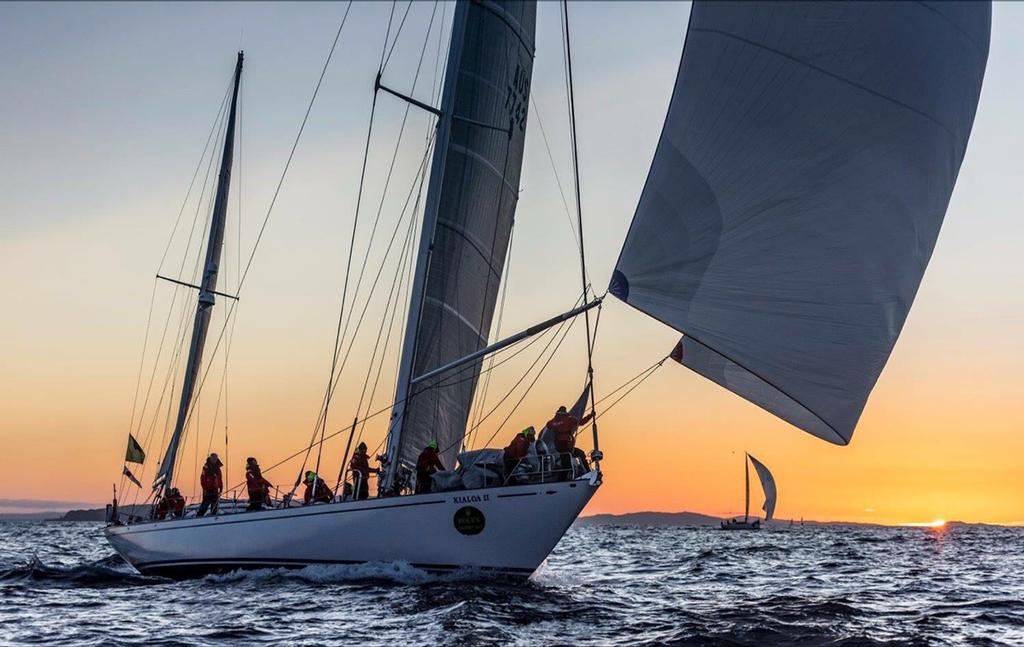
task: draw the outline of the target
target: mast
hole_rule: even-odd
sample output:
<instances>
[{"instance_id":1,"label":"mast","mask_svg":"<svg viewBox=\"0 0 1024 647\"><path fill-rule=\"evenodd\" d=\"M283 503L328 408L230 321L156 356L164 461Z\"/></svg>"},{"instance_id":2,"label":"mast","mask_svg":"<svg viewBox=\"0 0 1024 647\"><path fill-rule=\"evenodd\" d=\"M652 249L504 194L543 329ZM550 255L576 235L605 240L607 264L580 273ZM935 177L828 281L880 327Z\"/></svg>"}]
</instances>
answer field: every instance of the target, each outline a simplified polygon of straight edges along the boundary
<instances>
[{"instance_id":1,"label":"mast","mask_svg":"<svg viewBox=\"0 0 1024 647\"><path fill-rule=\"evenodd\" d=\"M239 50L233 80L233 90L218 178L218 182L207 244L202 281L200 285L186 370L184 376L175 427L154 484L154 488L161 487L165 493L171 488L175 464L182 435L187 423L200 371L205 343L215 301L218 274L223 244L233 158L237 102L244 54Z\"/></svg>"},{"instance_id":2,"label":"mast","mask_svg":"<svg viewBox=\"0 0 1024 647\"><path fill-rule=\"evenodd\" d=\"M409 309L396 388L395 404L392 412L386 452L388 460L380 485L383 490L391 489L399 464L399 446L407 401L411 393L412 368L416 350L416 344L423 307L427 275L439 210L444 167L449 145L455 95L468 9L468 2L459 2L456 6L453 22L437 131L431 165L431 171L411 292Z\"/></svg>"},{"instance_id":3,"label":"mast","mask_svg":"<svg viewBox=\"0 0 1024 647\"><path fill-rule=\"evenodd\" d=\"M749 464L748 455L745 454L744 462L745 466L745 509L744 522L748 522L749 514L750 489L749 486L750 482L749 475Z\"/></svg>"}]
</instances>

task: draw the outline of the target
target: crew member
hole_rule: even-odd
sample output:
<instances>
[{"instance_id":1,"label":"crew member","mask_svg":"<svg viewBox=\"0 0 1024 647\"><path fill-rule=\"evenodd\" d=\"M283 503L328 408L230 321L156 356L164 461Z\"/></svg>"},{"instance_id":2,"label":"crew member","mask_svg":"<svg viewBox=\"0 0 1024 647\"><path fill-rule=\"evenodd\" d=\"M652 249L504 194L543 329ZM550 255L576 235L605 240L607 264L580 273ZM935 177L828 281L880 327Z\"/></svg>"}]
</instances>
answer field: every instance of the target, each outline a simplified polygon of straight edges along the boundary
<instances>
[{"instance_id":1,"label":"crew member","mask_svg":"<svg viewBox=\"0 0 1024 647\"><path fill-rule=\"evenodd\" d=\"M329 503L333 501L334 495L325 482L314 471L306 471L305 479L304 506L312 502L317 503Z\"/></svg>"},{"instance_id":2,"label":"crew member","mask_svg":"<svg viewBox=\"0 0 1024 647\"><path fill-rule=\"evenodd\" d=\"M247 511L258 511L270 505L270 489L273 485L263 477L257 460L253 457L248 457L246 464L246 482L249 499L249 503L247 507Z\"/></svg>"},{"instance_id":3,"label":"crew member","mask_svg":"<svg viewBox=\"0 0 1024 647\"><path fill-rule=\"evenodd\" d=\"M554 434L555 448L559 455L562 470L564 470L564 479L572 478L572 464L571 459L574 457L580 460L585 470L589 472L589 466L584 452L575 447L575 441L576 433L580 426L590 421L593 416L592 412L580 419L568 412L565 406L560 406L555 415L546 425Z\"/></svg>"},{"instance_id":4,"label":"crew member","mask_svg":"<svg viewBox=\"0 0 1024 647\"><path fill-rule=\"evenodd\" d=\"M200 478L200 482L203 494L201 503L196 515L201 518L209 510L213 516L217 514L220 496L223 489L223 481L221 469L222 463L216 453L211 453L203 466Z\"/></svg>"},{"instance_id":5,"label":"crew member","mask_svg":"<svg viewBox=\"0 0 1024 647\"><path fill-rule=\"evenodd\" d=\"M415 492L417 494L430 492L432 488L432 475L436 472L445 470L445 468L439 457L438 450L438 441L432 440L423 450L417 460L417 476Z\"/></svg>"},{"instance_id":6,"label":"crew member","mask_svg":"<svg viewBox=\"0 0 1024 647\"><path fill-rule=\"evenodd\" d=\"M535 441L536 433L533 426L529 426L518 433L504 450L504 462L506 482L514 470L521 460L527 456L531 447Z\"/></svg>"},{"instance_id":7,"label":"crew member","mask_svg":"<svg viewBox=\"0 0 1024 647\"><path fill-rule=\"evenodd\" d=\"M370 467L369 463L369 459L365 442L360 442L350 461L350 470L354 472L355 488L355 500L364 500L368 498L369 492L368 481L370 473L375 473L379 474L380 469Z\"/></svg>"},{"instance_id":8,"label":"crew member","mask_svg":"<svg viewBox=\"0 0 1024 647\"><path fill-rule=\"evenodd\" d=\"M154 518L158 520L166 519L169 513L174 518L180 518L184 516L185 506L185 500L182 496L177 488L171 488L167 493L157 504L154 510Z\"/></svg>"}]
</instances>

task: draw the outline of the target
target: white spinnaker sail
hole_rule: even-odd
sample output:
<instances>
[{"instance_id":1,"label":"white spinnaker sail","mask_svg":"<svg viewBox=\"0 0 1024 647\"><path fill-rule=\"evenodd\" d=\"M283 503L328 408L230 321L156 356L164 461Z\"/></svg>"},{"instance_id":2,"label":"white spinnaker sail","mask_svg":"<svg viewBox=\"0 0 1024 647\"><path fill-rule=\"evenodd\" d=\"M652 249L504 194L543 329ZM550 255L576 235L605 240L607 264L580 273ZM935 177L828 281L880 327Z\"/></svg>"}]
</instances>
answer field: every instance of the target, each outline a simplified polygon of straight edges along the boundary
<instances>
[{"instance_id":1,"label":"white spinnaker sail","mask_svg":"<svg viewBox=\"0 0 1024 647\"><path fill-rule=\"evenodd\" d=\"M774 477L766 466L748 453L747 456L757 472L765 498L762 508L765 513L765 520L768 521L773 518L777 500L777 489Z\"/></svg>"},{"instance_id":2,"label":"white spinnaker sail","mask_svg":"<svg viewBox=\"0 0 1024 647\"><path fill-rule=\"evenodd\" d=\"M990 3L862 2L697 2L693 4L687 39L665 124L636 213L612 278L610 293L684 334L681 363L804 430L833 443L848 444L867 399L896 342L932 252L968 142L987 60L991 15Z\"/></svg>"}]
</instances>

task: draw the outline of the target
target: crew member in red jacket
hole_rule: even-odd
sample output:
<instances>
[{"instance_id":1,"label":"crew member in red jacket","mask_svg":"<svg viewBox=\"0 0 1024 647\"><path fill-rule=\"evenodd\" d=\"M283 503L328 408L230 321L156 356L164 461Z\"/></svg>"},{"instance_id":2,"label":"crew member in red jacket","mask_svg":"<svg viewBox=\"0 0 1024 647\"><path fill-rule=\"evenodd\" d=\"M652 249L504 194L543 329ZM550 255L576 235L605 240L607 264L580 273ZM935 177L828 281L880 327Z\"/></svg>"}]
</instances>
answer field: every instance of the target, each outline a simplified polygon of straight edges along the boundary
<instances>
[{"instance_id":1,"label":"crew member in red jacket","mask_svg":"<svg viewBox=\"0 0 1024 647\"><path fill-rule=\"evenodd\" d=\"M177 488L171 488L168 492L157 504L154 510L154 518L158 520L166 519L169 513L174 518L183 518L186 505L185 500Z\"/></svg>"},{"instance_id":2,"label":"crew member in red jacket","mask_svg":"<svg viewBox=\"0 0 1024 647\"><path fill-rule=\"evenodd\" d=\"M370 467L369 463L369 459L365 442L360 442L350 461L350 470L354 473L353 477L355 482L355 500L364 500L368 498L369 490L368 485L369 475L372 473L379 473L379 469Z\"/></svg>"},{"instance_id":3,"label":"crew member in red jacket","mask_svg":"<svg viewBox=\"0 0 1024 647\"><path fill-rule=\"evenodd\" d=\"M563 478L572 478L572 468L571 457L579 459L585 470L589 472L589 466L584 452L575 447L576 433L580 426L590 421L594 415L591 413L578 420L574 415L568 412L565 406L560 406L554 416L545 426L552 431L554 435L556 451L558 452L564 474Z\"/></svg>"},{"instance_id":4,"label":"crew member in red jacket","mask_svg":"<svg viewBox=\"0 0 1024 647\"><path fill-rule=\"evenodd\" d=\"M246 464L246 480L249 502L246 510L253 511L261 510L266 506L270 505L270 489L273 485L263 477L257 460L253 457L248 457Z\"/></svg>"},{"instance_id":5,"label":"crew member in red jacket","mask_svg":"<svg viewBox=\"0 0 1024 647\"><path fill-rule=\"evenodd\" d=\"M202 469L200 480L203 495L201 503L197 513L197 517L203 517L209 509L211 514L216 515L218 510L220 496L223 489L223 481L221 469L223 464L216 453L211 453Z\"/></svg>"},{"instance_id":6,"label":"crew member in red jacket","mask_svg":"<svg viewBox=\"0 0 1024 647\"><path fill-rule=\"evenodd\" d=\"M417 494L430 492L432 488L432 476L435 472L444 470L445 468L439 457L438 450L438 441L432 440L423 450L417 460L417 476L415 492Z\"/></svg>"},{"instance_id":7,"label":"crew member in red jacket","mask_svg":"<svg viewBox=\"0 0 1024 647\"><path fill-rule=\"evenodd\" d=\"M333 501L334 495L322 478L312 471L305 472L305 480L304 505L308 505L312 502L317 503L329 503Z\"/></svg>"},{"instance_id":8,"label":"crew member in red jacket","mask_svg":"<svg viewBox=\"0 0 1024 647\"><path fill-rule=\"evenodd\" d=\"M529 426L518 433L516 435L504 451L505 481L507 482L513 471L522 459L526 457L536 438L536 433L533 426Z\"/></svg>"}]
</instances>

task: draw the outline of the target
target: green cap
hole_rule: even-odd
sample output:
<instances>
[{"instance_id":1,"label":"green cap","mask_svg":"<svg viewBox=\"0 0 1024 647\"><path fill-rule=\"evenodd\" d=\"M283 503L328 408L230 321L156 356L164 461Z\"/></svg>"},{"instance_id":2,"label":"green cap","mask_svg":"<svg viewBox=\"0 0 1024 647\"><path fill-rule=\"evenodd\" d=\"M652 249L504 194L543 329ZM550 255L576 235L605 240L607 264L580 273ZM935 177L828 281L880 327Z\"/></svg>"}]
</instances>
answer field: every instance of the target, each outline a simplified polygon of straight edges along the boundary
<instances>
[{"instance_id":1,"label":"green cap","mask_svg":"<svg viewBox=\"0 0 1024 647\"><path fill-rule=\"evenodd\" d=\"M316 472L311 471L307 471L306 474L306 481L310 482L314 482L316 480L317 476Z\"/></svg>"},{"instance_id":2,"label":"green cap","mask_svg":"<svg viewBox=\"0 0 1024 647\"><path fill-rule=\"evenodd\" d=\"M532 425L523 429L520 433L525 437L531 435L535 435L535 429Z\"/></svg>"},{"instance_id":3,"label":"green cap","mask_svg":"<svg viewBox=\"0 0 1024 647\"><path fill-rule=\"evenodd\" d=\"M437 440L431 440L426 447L434 449L438 449L438 444Z\"/></svg>"}]
</instances>

